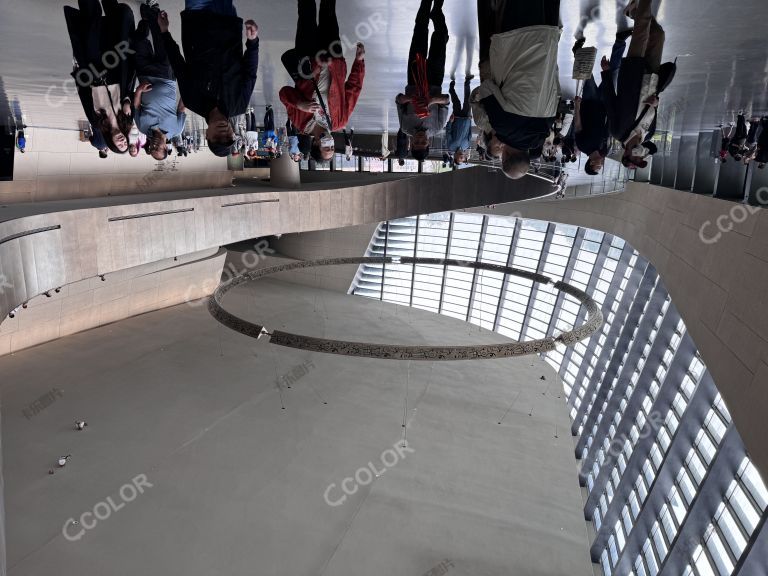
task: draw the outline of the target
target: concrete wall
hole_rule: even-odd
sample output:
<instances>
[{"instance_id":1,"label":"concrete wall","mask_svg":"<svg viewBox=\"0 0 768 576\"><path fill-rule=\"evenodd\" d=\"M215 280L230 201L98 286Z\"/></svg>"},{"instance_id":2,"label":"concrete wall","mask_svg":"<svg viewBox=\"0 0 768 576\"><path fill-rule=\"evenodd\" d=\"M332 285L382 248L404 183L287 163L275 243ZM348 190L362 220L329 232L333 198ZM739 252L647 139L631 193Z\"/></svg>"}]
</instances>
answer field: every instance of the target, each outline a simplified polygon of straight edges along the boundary
<instances>
[{"instance_id":1,"label":"concrete wall","mask_svg":"<svg viewBox=\"0 0 768 576\"><path fill-rule=\"evenodd\" d=\"M431 176L401 178L343 187L343 173L337 176L342 182L320 184L300 191L259 191L222 194L214 192L209 196L195 195L187 199L163 200L116 205L115 200L66 203L37 204L0 210L0 254L0 319L15 308L47 290L124 269L257 237L283 233L313 231L368 224L405 216L465 207L480 206L550 194L552 186L534 179L511 183L502 175L481 168Z\"/></svg>"},{"instance_id":2,"label":"concrete wall","mask_svg":"<svg viewBox=\"0 0 768 576\"><path fill-rule=\"evenodd\" d=\"M110 274L104 281L97 277L63 286L58 293L52 290L49 297L42 295L29 300L28 307L17 310L14 318L7 318L0 326L0 356L11 353L52 340L147 312L197 300L211 294L219 282L226 254L223 250L210 250L204 252L156 262Z\"/></svg>"},{"instance_id":3,"label":"concrete wall","mask_svg":"<svg viewBox=\"0 0 768 576\"><path fill-rule=\"evenodd\" d=\"M280 255L296 260L310 260L331 257L360 257L364 255L378 224L368 224L357 226L325 231L283 235L278 239L270 244ZM295 283L318 287L339 292L347 293L358 270L359 265L344 265L281 273L281 279Z\"/></svg>"},{"instance_id":4,"label":"concrete wall","mask_svg":"<svg viewBox=\"0 0 768 576\"><path fill-rule=\"evenodd\" d=\"M733 419L749 453L764 478L768 478L768 420L764 417L768 410L768 307L764 303L768 288L768 212L754 207L751 216L743 205L650 185L630 183L626 192L601 197L556 201L540 201L499 206L493 213L502 214L518 211L525 217L589 227L616 235L624 239L654 265L668 290L731 412Z\"/></svg>"}]
</instances>

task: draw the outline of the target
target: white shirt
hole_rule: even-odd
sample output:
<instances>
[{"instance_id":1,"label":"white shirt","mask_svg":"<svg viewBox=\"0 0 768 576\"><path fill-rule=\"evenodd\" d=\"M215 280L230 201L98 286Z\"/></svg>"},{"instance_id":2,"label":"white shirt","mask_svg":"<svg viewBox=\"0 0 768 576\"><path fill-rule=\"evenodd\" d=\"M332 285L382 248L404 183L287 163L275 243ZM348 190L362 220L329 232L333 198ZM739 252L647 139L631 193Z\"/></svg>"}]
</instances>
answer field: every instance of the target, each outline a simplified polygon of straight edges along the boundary
<instances>
[{"instance_id":1,"label":"white shirt","mask_svg":"<svg viewBox=\"0 0 768 576\"><path fill-rule=\"evenodd\" d=\"M561 92L559 80L558 59L558 45L562 30L558 27L541 25L523 28L492 36L490 52L490 78L485 78L477 92L477 100L493 95L505 111L523 116L539 118L549 118L556 115Z\"/></svg>"},{"instance_id":2,"label":"white shirt","mask_svg":"<svg viewBox=\"0 0 768 576\"><path fill-rule=\"evenodd\" d=\"M104 110L109 118L110 124L113 128L118 128L116 114L121 108L120 95L120 88L118 84L106 86L92 86L92 95L94 110L97 112Z\"/></svg>"},{"instance_id":3,"label":"white shirt","mask_svg":"<svg viewBox=\"0 0 768 576\"><path fill-rule=\"evenodd\" d=\"M640 135L640 141L644 142L652 124L656 116L657 111L655 107L649 106L644 102L656 93L659 78L657 74L645 74L643 78L636 117L636 126L628 136L624 143L625 144L634 137Z\"/></svg>"},{"instance_id":4,"label":"white shirt","mask_svg":"<svg viewBox=\"0 0 768 576\"><path fill-rule=\"evenodd\" d=\"M313 101L320 105L320 100L318 96L319 91L326 108L330 114L328 106L328 99L331 82L331 76L329 67L327 62L323 62L321 66L320 74L317 80L317 90L313 94ZM311 133L318 124L325 129L329 129L328 121L322 109L314 113L314 118L309 121L304 131L306 133Z\"/></svg>"},{"instance_id":5,"label":"white shirt","mask_svg":"<svg viewBox=\"0 0 768 576\"><path fill-rule=\"evenodd\" d=\"M247 131L245 134L246 148L253 148L258 149L259 145L259 135L258 131Z\"/></svg>"}]
</instances>

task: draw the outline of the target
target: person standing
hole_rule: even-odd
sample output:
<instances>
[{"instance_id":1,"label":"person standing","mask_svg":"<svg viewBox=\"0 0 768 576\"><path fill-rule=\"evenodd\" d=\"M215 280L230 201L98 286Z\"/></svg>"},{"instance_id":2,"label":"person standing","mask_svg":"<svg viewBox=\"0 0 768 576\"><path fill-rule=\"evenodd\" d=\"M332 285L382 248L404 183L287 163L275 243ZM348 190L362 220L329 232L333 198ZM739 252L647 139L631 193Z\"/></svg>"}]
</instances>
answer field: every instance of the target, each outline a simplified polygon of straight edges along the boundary
<instances>
[{"instance_id":1,"label":"person standing","mask_svg":"<svg viewBox=\"0 0 768 576\"><path fill-rule=\"evenodd\" d=\"M345 142L345 156L347 161L351 161L354 151L353 141L354 135L354 129L351 129L349 133L345 128L343 131Z\"/></svg>"},{"instance_id":2,"label":"person standing","mask_svg":"<svg viewBox=\"0 0 768 576\"><path fill-rule=\"evenodd\" d=\"M275 130L274 111L271 105L267 105L263 121L264 123L264 128L262 131L260 136L262 148L271 156L277 153L278 146L277 144L278 140L277 135Z\"/></svg>"},{"instance_id":3,"label":"person standing","mask_svg":"<svg viewBox=\"0 0 768 576\"><path fill-rule=\"evenodd\" d=\"M134 16L130 6L114 0L78 0L78 8L64 6L64 13L73 52L74 65L72 73L85 114L92 128L91 144L98 150L101 158L107 158L107 150L120 154L127 152L129 147L128 137L133 124L130 102L130 96L135 76L133 52L130 48L130 40L135 30ZM109 67L106 62L115 62Z\"/></svg>"},{"instance_id":4,"label":"person standing","mask_svg":"<svg viewBox=\"0 0 768 576\"><path fill-rule=\"evenodd\" d=\"M255 115L253 108L249 108L246 113L246 124L244 137L245 155L252 160L256 159L258 155L259 145L259 133Z\"/></svg>"},{"instance_id":5,"label":"person standing","mask_svg":"<svg viewBox=\"0 0 768 576\"><path fill-rule=\"evenodd\" d=\"M473 91L472 103L475 122L485 135L488 154L502 161L502 171L511 179L520 179L529 171L531 158L539 155L552 128L560 99L559 72L557 62L558 46L562 31L559 25L560 0L541 0L537 2L527 2L523 0L509 0L500 8L495 8L490 0L478 0L478 18L480 33L480 60L481 86Z\"/></svg>"},{"instance_id":6,"label":"person standing","mask_svg":"<svg viewBox=\"0 0 768 576\"><path fill-rule=\"evenodd\" d=\"M737 162L741 161L745 149L748 136L748 126L743 111L740 111L737 118L736 127L728 147L728 152Z\"/></svg>"},{"instance_id":7,"label":"person standing","mask_svg":"<svg viewBox=\"0 0 768 576\"><path fill-rule=\"evenodd\" d=\"M431 138L443 132L448 118L449 95L442 94L442 86L445 74L446 52L449 35L445 17L442 11L444 0L422 0L418 11L408 58L408 83L405 88L405 92L397 95L396 100L401 132L411 137L410 151L413 158L422 161L428 158ZM429 19L433 20L434 30L430 43L429 34Z\"/></svg>"},{"instance_id":8,"label":"person standing","mask_svg":"<svg viewBox=\"0 0 768 576\"><path fill-rule=\"evenodd\" d=\"M761 129L757 141L757 146L755 152L755 161L758 165L758 168L762 170L768 162L768 117L763 117L760 121Z\"/></svg>"},{"instance_id":9,"label":"person standing","mask_svg":"<svg viewBox=\"0 0 768 576\"><path fill-rule=\"evenodd\" d=\"M25 134L23 129L18 131L16 138L16 146L20 153L25 153L26 149L26 139Z\"/></svg>"},{"instance_id":10,"label":"person standing","mask_svg":"<svg viewBox=\"0 0 768 576\"><path fill-rule=\"evenodd\" d=\"M164 44L158 22L159 8L156 2L151 6L146 2L140 5L141 19L132 41L139 85L135 91L133 101L133 116L136 127L154 143L150 153L157 160L165 159L165 142L182 133L186 119L185 108L182 100L176 101L176 80ZM151 31L152 42L148 39Z\"/></svg>"},{"instance_id":11,"label":"person standing","mask_svg":"<svg viewBox=\"0 0 768 576\"><path fill-rule=\"evenodd\" d=\"M635 23L627 56L621 60L617 83L614 89L610 60L604 56L601 63L602 71L601 91L608 114L611 135L622 143L624 149L622 164L628 168L643 168L648 165L645 159L649 148L646 144L655 132L659 93L665 88L664 81L660 81L661 63L665 41L665 32L652 14L652 0L639 0L630 4L628 15Z\"/></svg>"},{"instance_id":12,"label":"person standing","mask_svg":"<svg viewBox=\"0 0 768 576\"><path fill-rule=\"evenodd\" d=\"M357 43L355 59L348 77L348 69L341 42L335 0L321 0L318 16L316 0L298 0L298 15L295 48L284 53L281 60L294 81L294 86L284 86L279 93L281 102L285 105L290 121L302 133L312 136L311 155L316 162L323 163L333 158L335 147L332 132L343 130L348 124L362 91L365 75L365 46L361 43Z\"/></svg>"},{"instance_id":13,"label":"person standing","mask_svg":"<svg viewBox=\"0 0 768 576\"><path fill-rule=\"evenodd\" d=\"M590 176L598 175L603 168L608 151L608 143L609 133L607 112L601 97L601 92L594 79L591 78L585 82L582 97L575 97L574 123L575 143L579 150L589 157L585 165L585 172Z\"/></svg>"},{"instance_id":14,"label":"person standing","mask_svg":"<svg viewBox=\"0 0 768 576\"><path fill-rule=\"evenodd\" d=\"M235 140L234 119L246 112L257 78L259 55L258 25L252 19L245 22L245 51L242 43L243 21L238 15L232 0L185 0L185 9L181 14L184 56L169 31L169 20L166 11L161 11L158 16L158 23L162 36L164 48L178 83L182 101L186 107L205 118L208 125L206 133L209 148L217 156L224 157L230 153Z\"/></svg>"},{"instance_id":15,"label":"person standing","mask_svg":"<svg viewBox=\"0 0 768 576\"><path fill-rule=\"evenodd\" d=\"M455 90L455 82L451 82L449 92L452 101L453 109L453 113L446 127L446 136L448 153L453 155L452 159L454 165L460 165L467 162L471 145L472 118L471 113L470 90L470 78L466 76L464 84L464 103L462 104Z\"/></svg>"}]
</instances>

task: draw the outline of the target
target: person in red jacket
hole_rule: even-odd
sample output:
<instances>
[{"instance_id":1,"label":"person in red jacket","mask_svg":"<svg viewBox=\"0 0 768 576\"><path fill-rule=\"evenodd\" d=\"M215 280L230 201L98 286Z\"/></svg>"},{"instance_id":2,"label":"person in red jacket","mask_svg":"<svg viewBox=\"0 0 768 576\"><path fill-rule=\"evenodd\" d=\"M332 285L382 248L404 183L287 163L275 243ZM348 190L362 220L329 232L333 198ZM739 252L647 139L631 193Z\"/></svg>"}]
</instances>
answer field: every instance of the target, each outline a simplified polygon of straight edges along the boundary
<instances>
[{"instance_id":1,"label":"person in red jacket","mask_svg":"<svg viewBox=\"0 0 768 576\"><path fill-rule=\"evenodd\" d=\"M343 130L347 125L361 93L365 74L365 49L362 43L357 44L356 55L351 71L347 78L347 63L344 57L336 11L336 0L321 0L318 18L315 0L298 0L298 18L295 48L283 55L283 62L294 80L295 87L285 86L279 92L280 99L285 106L291 123L302 133L312 136L311 156L318 162L328 162L336 152L332 132Z\"/></svg>"}]
</instances>

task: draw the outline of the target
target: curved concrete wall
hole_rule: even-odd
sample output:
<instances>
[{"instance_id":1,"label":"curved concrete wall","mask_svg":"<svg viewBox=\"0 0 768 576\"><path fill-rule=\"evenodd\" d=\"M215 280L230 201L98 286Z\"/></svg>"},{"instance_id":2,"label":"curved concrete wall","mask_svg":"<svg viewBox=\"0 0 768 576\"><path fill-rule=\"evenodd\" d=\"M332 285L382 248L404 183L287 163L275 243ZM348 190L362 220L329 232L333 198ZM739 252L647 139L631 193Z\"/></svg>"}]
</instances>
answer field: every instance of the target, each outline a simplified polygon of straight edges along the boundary
<instances>
[{"instance_id":1,"label":"curved concrete wall","mask_svg":"<svg viewBox=\"0 0 768 576\"><path fill-rule=\"evenodd\" d=\"M650 185L630 183L626 192L589 198L555 201L548 200L508 204L485 212L499 214L519 213L524 217L588 227L622 237L655 266L669 292L732 414L733 419L749 453L764 478L768 478L768 420L764 417L768 410L768 307L764 304L768 289L768 211L702 196Z\"/></svg>"},{"instance_id":2,"label":"curved concrete wall","mask_svg":"<svg viewBox=\"0 0 768 576\"><path fill-rule=\"evenodd\" d=\"M440 175L379 180L362 186L358 174L354 184L343 188L345 175L338 174L340 182L330 182L299 191L268 190L225 194L218 192L205 197L144 202L136 198L121 199L126 204L116 205L114 199L11 207L14 218L0 222L0 318L37 295L54 288L117 271L261 236L353 226L422 213L481 206L551 194L551 185L540 180L532 179L512 183L499 173L481 169L471 169Z\"/></svg>"}]
</instances>

